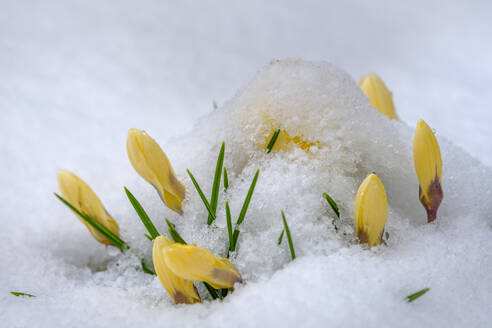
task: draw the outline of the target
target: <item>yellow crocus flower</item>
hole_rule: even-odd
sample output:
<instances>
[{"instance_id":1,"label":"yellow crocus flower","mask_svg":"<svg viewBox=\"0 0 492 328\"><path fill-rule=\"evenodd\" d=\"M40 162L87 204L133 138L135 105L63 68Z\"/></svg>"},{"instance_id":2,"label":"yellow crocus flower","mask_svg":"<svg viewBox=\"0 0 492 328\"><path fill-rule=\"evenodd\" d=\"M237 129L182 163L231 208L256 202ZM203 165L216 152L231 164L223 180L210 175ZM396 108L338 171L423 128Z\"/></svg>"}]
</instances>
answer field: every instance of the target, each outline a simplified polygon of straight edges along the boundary
<instances>
[{"instance_id":1,"label":"yellow crocus flower","mask_svg":"<svg viewBox=\"0 0 492 328\"><path fill-rule=\"evenodd\" d=\"M415 131L413 149L415 170L419 181L419 196L420 200L427 212L428 218L428 222L434 221L437 215L438 208L443 198L443 192L441 184L442 166L442 162L439 144L431 128L426 124L424 120L419 120Z\"/></svg>"},{"instance_id":2,"label":"yellow crocus flower","mask_svg":"<svg viewBox=\"0 0 492 328\"><path fill-rule=\"evenodd\" d=\"M103 225L116 235L119 236L119 227L115 220L108 214L97 195L94 192L86 183L74 174L65 170L58 170L57 175L57 179L60 191L63 197L78 210L83 213L88 215ZM81 219L95 239L104 244L113 244L85 221Z\"/></svg>"},{"instance_id":3,"label":"yellow crocus flower","mask_svg":"<svg viewBox=\"0 0 492 328\"><path fill-rule=\"evenodd\" d=\"M390 119L397 119L398 117L396 113L395 108L393 103L392 94L388 89L383 81L377 74L373 73L369 73L369 74L361 78L359 82L360 87L363 92L368 98L370 100L370 104L380 112L385 115Z\"/></svg>"},{"instance_id":4,"label":"yellow crocus flower","mask_svg":"<svg viewBox=\"0 0 492 328\"><path fill-rule=\"evenodd\" d=\"M185 279L175 274L168 266L165 258L167 254L163 251L174 244L174 242L167 238L159 235L154 241L153 248L153 262L156 273L163 286L176 304L184 303L185 304L191 304L201 302L201 300L193 284L192 280Z\"/></svg>"},{"instance_id":5,"label":"yellow crocus flower","mask_svg":"<svg viewBox=\"0 0 492 328\"><path fill-rule=\"evenodd\" d=\"M218 258L211 254L209 250L192 245L185 245L176 243L162 250L167 267L177 275L185 279L191 280L204 281L208 283L213 287L217 289L226 288L231 288L237 282L242 282L242 278L237 270L229 260L222 258Z\"/></svg>"},{"instance_id":6,"label":"yellow crocus flower","mask_svg":"<svg viewBox=\"0 0 492 328\"><path fill-rule=\"evenodd\" d=\"M171 209L182 215L182 201L185 196L185 187L177 178L175 173L166 155L156 141L144 131L136 129L130 129L128 133L127 142L127 151L130 162L139 175L148 182L155 187L164 203Z\"/></svg>"},{"instance_id":7,"label":"yellow crocus flower","mask_svg":"<svg viewBox=\"0 0 492 328\"><path fill-rule=\"evenodd\" d=\"M355 211L355 225L356 233L361 243L367 243L370 247L379 245L382 240L382 236L387 218L388 214L387 198L384 186L379 178L375 174L371 174L364 179L357 192L354 209Z\"/></svg>"}]
</instances>

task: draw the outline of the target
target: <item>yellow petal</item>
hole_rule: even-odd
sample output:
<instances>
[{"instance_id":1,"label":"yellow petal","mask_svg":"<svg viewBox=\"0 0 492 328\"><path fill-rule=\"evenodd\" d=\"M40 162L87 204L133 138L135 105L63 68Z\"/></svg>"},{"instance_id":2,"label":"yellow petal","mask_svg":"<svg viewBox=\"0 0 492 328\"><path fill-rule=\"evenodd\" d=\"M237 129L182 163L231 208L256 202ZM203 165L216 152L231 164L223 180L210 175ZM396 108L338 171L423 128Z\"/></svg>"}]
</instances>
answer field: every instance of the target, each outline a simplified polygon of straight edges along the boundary
<instances>
[{"instance_id":1,"label":"yellow petal","mask_svg":"<svg viewBox=\"0 0 492 328\"><path fill-rule=\"evenodd\" d=\"M57 173L57 179L60 191L63 197L76 208L81 212L90 216L110 230L115 234L119 236L119 227L115 220L110 216L104 208L100 200L91 188L82 180L73 173L63 170L59 170ZM86 222L81 219L95 239L104 244L113 244Z\"/></svg>"},{"instance_id":2,"label":"yellow petal","mask_svg":"<svg viewBox=\"0 0 492 328\"><path fill-rule=\"evenodd\" d=\"M420 184L419 193L419 197L427 212L428 216L428 222L433 221L436 217L438 208L443 198L443 193L441 184L442 166L442 160L439 145L435 136L431 128L423 120L419 120L415 132L413 149L415 170Z\"/></svg>"},{"instance_id":3,"label":"yellow petal","mask_svg":"<svg viewBox=\"0 0 492 328\"><path fill-rule=\"evenodd\" d=\"M289 148L289 144L292 140L292 139L288 133L284 130L280 130L279 134L272 148L272 151L278 151L280 150L285 151ZM271 132L270 133L265 139L265 143L260 146L261 149L266 149L268 145L276 130L272 128Z\"/></svg>"},{"instance_id":4,"label":"yellow petal","mask_svg":"<svg viewBox=\"0 0 492 328\"><path fill-rule=\"evenodd\" d=\"M380 112L385 115L390 119L398 119L396 113L392 98L392 93L388 89L382 80L377 74L373 73L369 73L369 74L361 78L359 84L361 89L365 95L369 98L371 105L375 108Z\"/></svg>"},{"instance_id":5,"label":"yellow petal","mask_svg":"<svg viewBox=\"0 0 492 328\"><path fill-rule=\"evenodd\" d=\"M156 141L152 138L144 131L136 129L130 129L128 133L127 142L127 154L132 165L139 175L148 182L155 187L164 203L170 208L182 215L182 201L185 195L185 187L177 178L173 169L167 157Z\"/></svg>"},{"instance_id":6,"label":"yellow petal","mask_svg":"<svg viewBox=\"0 0 492 328\"><path fill-rule=\"evenodd\" d=\"M316 144L313 142L311 142L302 138L302 136L294 136L292 139L293 143L297 145L300 148L307 152L309 152L311 146L313 146ZM317 143L319 144L319 140Z\"/></svg>"},{"instance_id":7,"label":"yellow petal","mask_svg":"<svg viewBox=\"0 0 492 328\"><path fill-rule=\"evenodd\" d=\"M280 130L279 134L271 151L286 151L293 145L295 145L307 152L311 149L309 148L317 144L306 140L301 136L297 136L291 137L289 133L284 130ZM261 145L261 149L266 149L270 141L276 130L272 128L271 133L265 137L265 143ZM319 144L319 140L317 143Z\"/></svg>"},{"instance_id":8,"label":"yellow petal","mask_svg":"<svg viewBox=\"0 0 492 328\"><path fill-rule=\"evenodd\" d=\"M170 270L184 279L204 281L208 283L213 287L217 289L224 288L230 288L237 282L242 282L241 277L237 270L229 260L218 258L211 254L209 250L191 245L184 245L176 243L164 249L165 259L166 263Z\"/></svg>"},{"instance_id":9,"label":"yellow petal","mask_svg":"<svg viewBox=\"0 0 492 328\"><path fill-rule=\"evenodd\" d=\"M357 193L354 207L355 213L355 223L356 233L361 243L367 243L370 247L379 245L381 240L388 214L387 201L386 194L384 186L378 177L374 174L369 174L365 179L360 186Z\"/></svg>"},{"instance_id":10,"label":"yellow petal","mask_svg":"<svg viewBox=\"0 0 492 328\"><path fill-rule=\"evenodd\" d=\"M153 260L156 273L163 286L176 304L182 303L187 304L192 304L198 302L202 302L191 280L183 279L172 272L167 265L165 259L165 254L164 250L174 244L174 242L167 238L159 235L154 241L153 248Z\"/></svg>"}]
</instances>

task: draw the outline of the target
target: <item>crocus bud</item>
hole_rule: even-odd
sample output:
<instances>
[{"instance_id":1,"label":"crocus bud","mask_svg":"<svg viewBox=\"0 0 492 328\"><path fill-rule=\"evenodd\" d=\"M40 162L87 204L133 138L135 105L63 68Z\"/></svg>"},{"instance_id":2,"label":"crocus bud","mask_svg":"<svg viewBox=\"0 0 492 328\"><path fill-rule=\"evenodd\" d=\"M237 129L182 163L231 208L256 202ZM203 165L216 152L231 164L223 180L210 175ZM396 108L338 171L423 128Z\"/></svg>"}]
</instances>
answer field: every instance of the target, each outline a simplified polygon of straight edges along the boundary
<instances>
[{"instance_id":1,"label":"crocus bud","mask_svg":"<svg viewBox=\"0 0 492 328\"><path fill-rule=\"evenodd\" d=\"M177 178L173 169L166 155L162 150L156 141L152 138L144 131L136 129L130 129L128 133L127 142L127 151L130 162L139 175L148 182L155 187L164 203L171 209L182 215L182 201L185 195L185 187Z\"/></svg>"},{"instance_id":2,"label":"crocus bud","mask_svg":"<svg viewBox=\"0 0 492 328\"><path fill-rule=\"evenodd\" d=\"M377 74L373 73L369 73L369 74L361 78L359 82L360 87L363 92L368 98L370 100L370 104L380 112L385 115L390 119L398 119L396 113L392 98L392 93L388 89L382 80Z\"/></svg>"},{"instance_id":3,"label":"crocus bud","mask_svg":"<svg viewBox=\"0 0 492 328\"><path fill-rule=\"evenodd\" d=\"M193 280L204 281L208 283L213 287L217 289L226 288L231 288L237 282L242 282L242 278L235 267L229 260L222 258L218 258L211 254L209 250L192 245L185 245L177 243L163 249L164 257L166 264L172 272L181 277L188 280Z\"/></svg>"},{"instance_id":4,"label":"crocus bud","mask_svg":"<svg viewBox=\"0 0 492 328\"><path fill-rule=\"evenodd\" d=\"M88 215L107 228L116 235L119 236L119 227L115 220L108 214L97 195L94 192L87 184L73 173L63 170L58 170L57 175L57 179L60 191L63 197L78 210L84 214ZM112 243L85 221L81 219L95 239L104 244L112 244ZM79 219L81 218L77 215Z\"/></svg>"},{"instance_id":5,"label":"crocus bud","mask_svg":"<svg viewBox=\"0 0 492 328\"><path fill-rule=\"evenodd\" d=\"M356 233L361 243L367 243L370 247L379 245L382 241L382 237L388 214L387 198L384 186L378 177L374 174L369 174L362 183L359 188L356 196L354 209L355 215L355 225Z\"/></svg>"},{"instance_id":6,"label":"crocus bud","mask_svg":"<svg viewBox=\"0 0 492 328\"><path fill-rule=\"evenodd\" d=\"M184 279L170 270L166 263L164 250L174 244L174 242L167 238L159 235L154 241L153 248L153 262L156 273L163 286L176 304L184 303L185 304L191 304L201 302L201 300L193 284L193 280Z\"/></svg>"},{"instance_id":7,"label":"crocus bud","mask_svg":"<svg viewBox=\"0 0 492 328\"><path fill-rule=\"evenodd\" d=\"M420 200L427 212L428 222L433 222L436 218L438 208L443 198L443 191L441 185L442 163L439 145L435 136L432 130L423 120L419 120L415 132L413 148L415 170L419 181L419 196Z\"/></svg>"}]
</instances>

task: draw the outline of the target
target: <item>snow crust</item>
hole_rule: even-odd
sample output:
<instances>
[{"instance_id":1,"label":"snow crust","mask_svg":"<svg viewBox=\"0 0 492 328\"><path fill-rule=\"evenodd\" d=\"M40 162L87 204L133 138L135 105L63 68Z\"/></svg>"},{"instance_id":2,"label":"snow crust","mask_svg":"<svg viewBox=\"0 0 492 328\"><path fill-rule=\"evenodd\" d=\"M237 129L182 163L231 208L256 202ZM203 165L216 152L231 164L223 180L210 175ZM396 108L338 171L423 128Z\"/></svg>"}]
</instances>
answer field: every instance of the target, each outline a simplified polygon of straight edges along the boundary
<instances>
[{"instance_id":1,"label":"snow crust","mask_svg":"<svg viewBox=\"0 0 492 328\"><path fill-rule=\"evenodd\" d=\"M371 107L353 79L342 70L328 63L286 59L272 62L263 68L225 104L200 120L189 133L166 140L158 139L187 190L183 217L164 207L152 187L138 177L124 158L125 131L121 131L121 155L99 159L111 163L114 169L90 167L77 172L101 197L104 204L120 225L123 239L131 244L134 253L127 256L97 243L69 211L53 200L51 214L56 219L24 230L2 230L0 235L11 247L2 249L1 321L13 326L81 326L104 327L115 322L120 326L203 326L207 327L254 326L400 326L486 326L490 321L492 286L490 276L492 264L491 197L492 171L437 134L443 158L443 180L444 198L435 223L425 224L425 212L418 200L418 183L413 167L412 151L413 129L400 121L391 121ZM224 199L230 202L233 219L237 217L253 175L259 167L260 175L239 239L239 250L231 257L246 281L222 302L210 302L189 306L173 306L157 278L142 273L139 267L139 257L151 258L151 244L143 235L145 231L122 191L123 182L135 194L163 234L166 230L164 216L174 222L185 240L210 248L215 254L224 255L226 238ZM389 216L386 228L390 236L387 245L368 250L355 242L352 227L353 201L360 182L370 172L376 172L386 187L389 205ZM229 172L230 190L220 194L217 220L211 228L206 225L207 213L184 170L190 169L206 193L210 194L216 160L222 140L226 142L225 165ZM266 116L290 133L318 143L309 153L297 148L266 154L261 146L272 128ZM282 229L280 209L285 209L298 258L291 263L286 241L279 247L276 242ZM333 224L334 214L321 195L326 191L339 203L342 218L337 233ZM404 301L404 296L429 286L431 291L410 305ZM31 291L39 297L33 299L15 298L8 294L9 290ZM85 143L70 146L90 148L93 143L105 141L88 139ZM36 189L34 197L50 197L43 189ZM83 158L61 160L62 165L71 165ZM35 184L54 178L54 174L31 182ZM4 215L15 217L15 207L11 206ZM62 155L57 153L54 168ZM105 184L97 180L107 176Z\"/></svg>"}]
</instances>

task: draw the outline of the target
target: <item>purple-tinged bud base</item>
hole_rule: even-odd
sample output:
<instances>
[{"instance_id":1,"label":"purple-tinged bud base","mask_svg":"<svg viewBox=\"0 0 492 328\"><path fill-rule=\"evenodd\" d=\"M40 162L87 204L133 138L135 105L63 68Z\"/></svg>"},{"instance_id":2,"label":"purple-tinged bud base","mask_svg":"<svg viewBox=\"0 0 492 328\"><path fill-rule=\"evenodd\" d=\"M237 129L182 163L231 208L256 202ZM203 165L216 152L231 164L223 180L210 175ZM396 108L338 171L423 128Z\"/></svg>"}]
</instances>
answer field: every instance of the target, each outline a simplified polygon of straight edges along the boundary
<instances>
[{"instance_id":1,"label":"purple-tinged bud base","mask_svg":"<svg viewBox=\"0 0 492 328\"><path fill-rule=\"evenodd\" d=\"M428 223L432 222L436 219L437 215L437 211L443 198L443 193L441 185L438 177L436 176L435 178L429 186L427 191L428 199L424 195L422 192L422 186L419 185L419 198L425 209L427 213L428 219Z\"/></svg>"}]
</instances>

